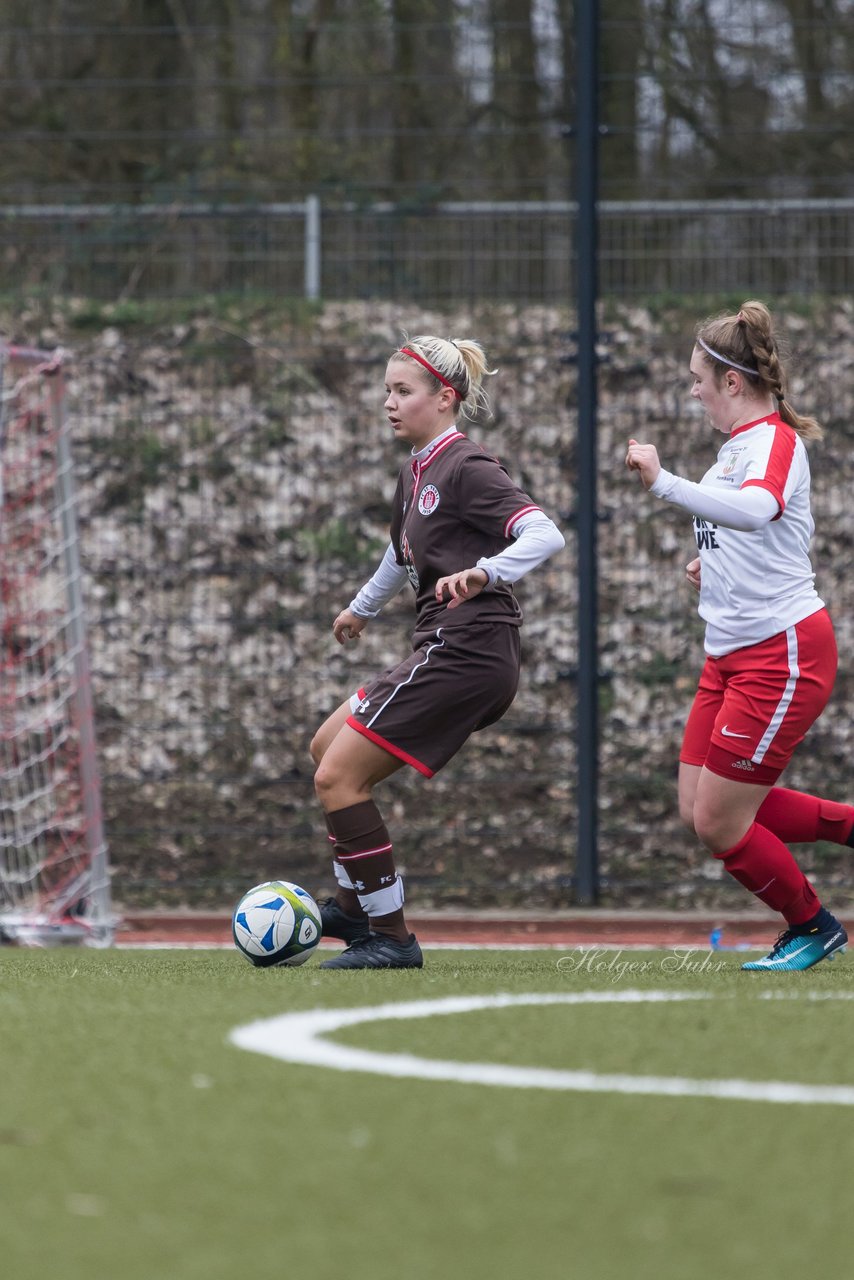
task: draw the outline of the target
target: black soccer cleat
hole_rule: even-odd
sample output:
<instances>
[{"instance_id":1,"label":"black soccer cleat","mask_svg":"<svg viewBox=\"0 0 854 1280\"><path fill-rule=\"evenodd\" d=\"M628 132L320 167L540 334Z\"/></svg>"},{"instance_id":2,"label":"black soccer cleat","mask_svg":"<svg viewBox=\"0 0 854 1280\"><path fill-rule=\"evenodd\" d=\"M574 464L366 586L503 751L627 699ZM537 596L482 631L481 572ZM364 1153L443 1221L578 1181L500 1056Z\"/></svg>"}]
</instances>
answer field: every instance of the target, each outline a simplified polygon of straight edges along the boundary
<instances>
[{"instance_id":1,"label":"black soccer cleat","mask_svg":"<svg viewBox=\"0 0 854 1280\"><path fill-rule=\"evenodd\" d=\"M337 938L349 944L360 938L368 937L370 931L368 916L352 917L345 913L335 898L331 897L319 904L323 937Z\"/></svg>"},{"instance_id":2,"label":"black soccer cleat","mask_svg":"<svg viewBox=\"0 0 854 1280\"><path fill-rule=\"evenodd\" d=\"M323 962L319 967L339 969L419 969L423 967L423 954L414 933L405 944L385 935L369 932L367 936L355 939L348 948L337 956Z\"/></svg>"}]
</instances>

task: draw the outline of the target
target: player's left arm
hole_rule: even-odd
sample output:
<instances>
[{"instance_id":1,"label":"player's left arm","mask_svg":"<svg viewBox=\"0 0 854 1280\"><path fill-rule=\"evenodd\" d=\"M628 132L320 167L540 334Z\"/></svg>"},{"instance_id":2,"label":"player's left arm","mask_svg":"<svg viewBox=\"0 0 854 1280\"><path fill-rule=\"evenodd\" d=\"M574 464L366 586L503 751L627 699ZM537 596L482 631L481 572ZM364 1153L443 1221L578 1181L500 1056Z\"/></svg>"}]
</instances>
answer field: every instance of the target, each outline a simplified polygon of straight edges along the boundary
<instances>
[{"instance_id":1,"label":"player's left arm","mask_svg":"<svg viewBox=\"0 0 854 1280\"><path fill-rule=\"evenodd\" d=\"M439 579L435 588L436 600L447 599L451 608L476 597L489 586L501 583L512 583L541 564L565 545L563 536L555 524L541 509L510 477L501 463L484 452L465 459L456 475L457 498L463 511L466 523L488 536L492 543L505 541L511 544L495 555L481 557L476 564Z\"/></svg>"},{"instance_id":2,"label":"player's left arm","mask_svg":"<svg viewBox=\"0 0 854 1280\"><path fill-rule=\"evenodd\" d=\"M565 546L565 539L553 521L541 509L533 508L525 511L510 524L509 533L514 540L508 548L493 556L480 558L477 562L477 568L486 571L489 584L505 583L511 584L538 567Z\"/></svg>"},{"instance_id":3,"label":"player's left arm","mask_svg":"<svg viewBox=\"0 0 854 1280\"><path fill-rule=\"evenodd\" d=\"M542 564L565 546L565 539L553 521L539 509L528 510L512 523L510 533L515 542L495 556L480 558L475 566L438 579L435 590L437 600L443 600L447 591L450 609L474 598L488 586L500 583L513 583Z\"/></svg>"}]
</instances>

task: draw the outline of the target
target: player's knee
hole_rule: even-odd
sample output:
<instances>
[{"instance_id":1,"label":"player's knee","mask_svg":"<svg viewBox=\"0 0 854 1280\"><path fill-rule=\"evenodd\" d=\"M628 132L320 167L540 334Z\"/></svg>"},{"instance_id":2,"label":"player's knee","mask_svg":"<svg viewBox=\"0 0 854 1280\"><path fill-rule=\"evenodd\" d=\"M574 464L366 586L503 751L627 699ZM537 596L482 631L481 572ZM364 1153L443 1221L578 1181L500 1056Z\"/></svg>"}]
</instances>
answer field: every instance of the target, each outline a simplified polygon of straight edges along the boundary
<instances>
[{"instance_id":1,"label":"player's knee","mask_svg":"<svg viewBox=\"0 0 854 1280\"><path fill-rule=\"evenodd\" d=\"M335 777L332 770L323 764L322 751L320 757L316 759L316 768L314 776L314 786L316 795L321 802L329 795L334 788L335 782Z\"/></svg>"},{"instance_id":2,"label":"player's knee","mask_svg":"<svg viewBox=\"0 0 854 1280\"><path fill-rule=\"evenodd\" d=\"M707 820L701 815L696 815L693 819L693 828L697 837L706 848L713 850L715 831L715 825L713 820Z\"/></svg>"},{"instance_id":3,"label":"player's knee","mask_svg":"<svg viewBox=\"0 0 854 1280\"><path fill-rule=\"evenodd\" d=\"M696 833L693 799L680 797L679 804L679 815L682 822L689 832Z\"/></svg>"},{"instance_id":4,"label":"player's knee","mask_svg":"<svg viewBox=\"0 0 854 1280\"><path fill-rule=\"evenodd\" d=\"M726 850L736 843L741 833L734 828L730 819L725 815L695 807L693 822L694 830L698 838L704 846L716 855Z\"/></svg>"},{"instance_id":5,"label":"player's knee","mask_svg":"<svg viewBox=\"0 0 854 1280\"><path fill-rule=\"evenodd\" d=\"M325 743L319 731L313 737L309 746L309 754L315 766L319 765L323 757L325 750Z\"/></svg>"}]
</instances>

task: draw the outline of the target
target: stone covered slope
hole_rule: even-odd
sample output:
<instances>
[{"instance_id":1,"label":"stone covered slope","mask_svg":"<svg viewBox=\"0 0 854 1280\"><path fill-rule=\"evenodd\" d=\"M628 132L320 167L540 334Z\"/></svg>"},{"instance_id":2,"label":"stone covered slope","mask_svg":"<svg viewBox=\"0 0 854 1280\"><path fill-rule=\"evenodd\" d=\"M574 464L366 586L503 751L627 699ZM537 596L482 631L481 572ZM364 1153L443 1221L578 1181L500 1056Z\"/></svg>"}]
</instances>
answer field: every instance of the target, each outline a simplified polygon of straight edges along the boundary
<instances>
[{"instance_id":1,"label":"stone covered slope","mask_svg":"<svg viewBox=\"0 0 854 1280\"><path fill-rule=\"evenodd\" d=\"M315 725L371 671L397 660L407 647L412 601L403 594L353 649L340 650L328 625L377 563L385 544L388 504L400 459L380 408L385 359L407 331L479 336L499 374L490 382L494 419L467 428L512 471L563 527L569 543L562 555L518 587L526 613L524 677L516 705L501 724L479 736L429 785L405 770L385 787L389 824L418 905L571 905L576 813L575 371L570 316L554 308L490 309L481 314L407 313L388 304L335 305L296 319L238 308L224 314L200 308L145 324L108 313L84 330L69 311L37 336L72 348L71 381L106 813L118 896L142 904L218 905L254 881L284 874L317 889L328 882L324 834L313 797L307 747ZM654 439L670 468L698 478L714 455L715 442L690 405L687 374L694 314L637 307L603 315L599 440L602 838L605 898L614 905L712 903L726 893L714 864L682 833L675 815L674 760L700 657L701 631L682 571L691 550L690 522L644 495L622 466L627 437ZM815 547L820 584L838 619L843 668L837 699L797 764L794 781L844 795L851 728L849 551L854 395L850 306L834 305L815 316L785 315L800 361L792 397L827 421L827 440L812 449L819 531ZM845 881L846 867L824 856L822 874Z\"/></svg>"}]
</instances>

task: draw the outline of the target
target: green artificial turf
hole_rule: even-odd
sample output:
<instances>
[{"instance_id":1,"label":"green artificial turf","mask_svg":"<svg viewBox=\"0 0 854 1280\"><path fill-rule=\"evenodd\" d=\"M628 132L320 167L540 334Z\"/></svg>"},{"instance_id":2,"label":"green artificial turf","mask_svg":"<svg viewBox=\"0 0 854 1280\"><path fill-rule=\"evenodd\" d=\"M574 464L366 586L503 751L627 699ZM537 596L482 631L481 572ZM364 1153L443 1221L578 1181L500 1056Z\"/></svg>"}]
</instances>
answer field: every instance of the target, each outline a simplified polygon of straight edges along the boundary
<instances>
[{"instance_id":1,"label":"green artificial turf","mask_svg":"<svg viewBox=\"0 0 854 1280\"><path fill-rule=\"evenodd\" d=\"M546 1280L779 1280L821 1268L848 1274L854 1107L556 1091L398 1078L290 1064L230 1044L232 1028L289 1012L474 995L645 991L686 992L710 998L658 1004L531 1005L414 1019L365 1023L333 1033L335 1043L426 1058L610 1073L854 1085L854 968L846 959L797 975L742 975L737 954L626 952L430 952L422 973L322 972L314 959L301 969L257 971L233 951L60 950L0 952L3 1085L0 1121L4 1272L26 1280L217 1280L221 1277L494 1280L536 1276Z\"/></svg>"}]
</instances>

